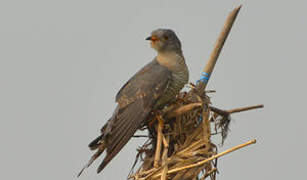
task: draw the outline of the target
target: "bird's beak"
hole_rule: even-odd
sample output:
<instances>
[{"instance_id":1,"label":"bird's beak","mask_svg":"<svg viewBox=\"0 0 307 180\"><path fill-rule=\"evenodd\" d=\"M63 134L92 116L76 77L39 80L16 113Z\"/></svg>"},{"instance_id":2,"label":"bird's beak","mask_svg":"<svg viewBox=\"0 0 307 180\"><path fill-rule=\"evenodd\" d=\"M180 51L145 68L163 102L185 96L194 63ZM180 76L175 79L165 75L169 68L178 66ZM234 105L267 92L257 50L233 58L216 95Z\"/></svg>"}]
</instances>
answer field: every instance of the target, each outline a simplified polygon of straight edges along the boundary
<instances>
[{"instance_id":1,"label":"bird's beak","mask_svg":"<svg viewBox=\"0 0 307 180\"><path fill-rule=\"evenodd\" d=\"M159 39L155 36L151 36L147 38L144 40L149 40L153 42L157 41Z\"/></svg>"}]
</instances>

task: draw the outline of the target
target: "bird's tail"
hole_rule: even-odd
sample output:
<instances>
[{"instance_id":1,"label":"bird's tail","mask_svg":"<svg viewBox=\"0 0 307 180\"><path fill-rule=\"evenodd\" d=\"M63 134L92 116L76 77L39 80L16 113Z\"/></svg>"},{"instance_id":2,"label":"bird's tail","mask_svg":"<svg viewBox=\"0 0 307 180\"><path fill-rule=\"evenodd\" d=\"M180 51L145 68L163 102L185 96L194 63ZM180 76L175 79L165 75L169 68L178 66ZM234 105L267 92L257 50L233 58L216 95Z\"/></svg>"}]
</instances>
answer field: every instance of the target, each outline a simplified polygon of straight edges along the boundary
<instances>
[{"instance_id":1,"label":"bird's tail","mask_svg":"<svg viewBox=\"0 0 307 180\"><path fill-rule=\"evenodd\" d=\"M99 136L95 139L89 144L89 148L92 150L97 150L93 155L89 161L82 169L78 174L77 177L79 177L85 169L89 167L104 151L106 147L106 143L104 139L103 141L103 136L104 136L103 134Z\"/></svg>"},{"instance_id":2,"label":"bird's tail","mask_svg":"<svg viewBox=\"0 0 307 180\"><path fill-rule=\"evenodd\" d=\"M99 148L100 145L101 147L101 143L105 141L101 140L103 139L103 134L99 136L92 141L88 146L90 149L91 150L95 150Z\"/></svg>"}]
</instances>

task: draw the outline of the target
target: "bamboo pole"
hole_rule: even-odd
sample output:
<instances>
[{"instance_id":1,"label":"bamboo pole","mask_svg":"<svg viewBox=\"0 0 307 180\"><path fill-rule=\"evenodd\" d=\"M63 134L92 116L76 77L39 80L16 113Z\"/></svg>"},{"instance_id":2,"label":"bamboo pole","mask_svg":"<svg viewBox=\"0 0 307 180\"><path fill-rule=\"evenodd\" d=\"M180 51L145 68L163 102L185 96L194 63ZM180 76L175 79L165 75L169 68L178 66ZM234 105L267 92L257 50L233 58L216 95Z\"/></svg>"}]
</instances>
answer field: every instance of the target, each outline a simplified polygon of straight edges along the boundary
<instances>
[{"instance_id":1,"label":"bamboo pole","mask_svg":"<svg viewBox=\"0 0 307 180\"><path fill-rule=\"evenodd\" d=\"M230 12L230 13L227 18L222 30L219 35L214 47L213 51L211 53L206 65L203 70L201 77L197 86L200 92L203 92L205 89L212 73L217 60L225 42L231 29L234 22L242 6L243 5L240 5Z\"/></svg>"}]
</instances>

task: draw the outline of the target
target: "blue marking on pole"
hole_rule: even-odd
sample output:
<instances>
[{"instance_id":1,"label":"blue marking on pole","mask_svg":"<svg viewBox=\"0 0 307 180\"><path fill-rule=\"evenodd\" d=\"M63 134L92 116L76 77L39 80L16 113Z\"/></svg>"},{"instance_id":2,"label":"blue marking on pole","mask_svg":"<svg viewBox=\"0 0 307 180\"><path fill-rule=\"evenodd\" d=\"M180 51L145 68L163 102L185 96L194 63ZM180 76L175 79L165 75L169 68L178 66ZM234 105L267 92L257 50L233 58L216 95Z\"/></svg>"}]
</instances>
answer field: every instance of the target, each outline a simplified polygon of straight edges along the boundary
<instances>
[{"instance_id":1,"label":"blue marking on pole","mask_svg":"<svg viewBox=\"0 0 307 180\"><path fill-rule=\"evenodd\" d=\"M204 79L209 80L209 77L205 76L201 76L201 79Z\"/></svg>"},{"instance_id":2,"label":"blue marking on pole","mask_svg":"<svg viewBox=\"0 0 307 180\"><path fill-rule=\"evenodd\" d=\"M209 77L210 77L210 74L206 73L207 72L202 72L202 75Z\"/></svg>"},{"instance_id":3,"label":"blue marking on pole","mask_svg":"<svg viewBox=\"0 0 307 180\"><path fill-rule=\"evenodd\" d=\"M199 80L197 80L197 84L200 82L207 83L210 77L210 74L206 73L207 72L203 72L202 71L201 76Z\"/></svg>"}]
</instances>

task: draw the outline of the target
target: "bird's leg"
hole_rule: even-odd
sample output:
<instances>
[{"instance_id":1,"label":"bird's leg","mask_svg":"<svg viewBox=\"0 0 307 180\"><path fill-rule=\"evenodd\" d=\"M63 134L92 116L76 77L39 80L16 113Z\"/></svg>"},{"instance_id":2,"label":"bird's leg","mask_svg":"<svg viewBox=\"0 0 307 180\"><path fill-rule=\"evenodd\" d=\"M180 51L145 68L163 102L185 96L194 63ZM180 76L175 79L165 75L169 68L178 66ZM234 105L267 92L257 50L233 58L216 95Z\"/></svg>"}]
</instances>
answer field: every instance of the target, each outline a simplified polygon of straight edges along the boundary
<instances>
[{"instance_id":1,"label":"bird's leg","mask_svg":"<svg viewBox=\"0 0 307 180\"><path fill-rule=\"evenodd\" d=\"M152 119L148 124L149 128L151 128L154 124L155 123L157 118L152 118Z\"/></svg>"},{"instance_id":2,"label":"bird's leg","mask_svg":"<svg viewBox=\"0 0 307 180\"><path fill-rule=\"evenodd\" d=\"M187 87L191 89L195 89L196 87L196 85L190 82L191 83L186 84L186 88Z\"/></svg>"},{"instance_id":3,"label":"bird's leg","mask_svg":"<svg viewBox=\"0 0 307 180\"><path fill-rule=\"evenodd\" d=\"M148 125L148 127L153 129L155 128L152 128L155 123L158 119L157 115L158 117L159 115L162 119L161 114L163 113L157 110L155 110L151 112L153 118L149 121L147 125Z\"/></svg>"}]
</instances>

